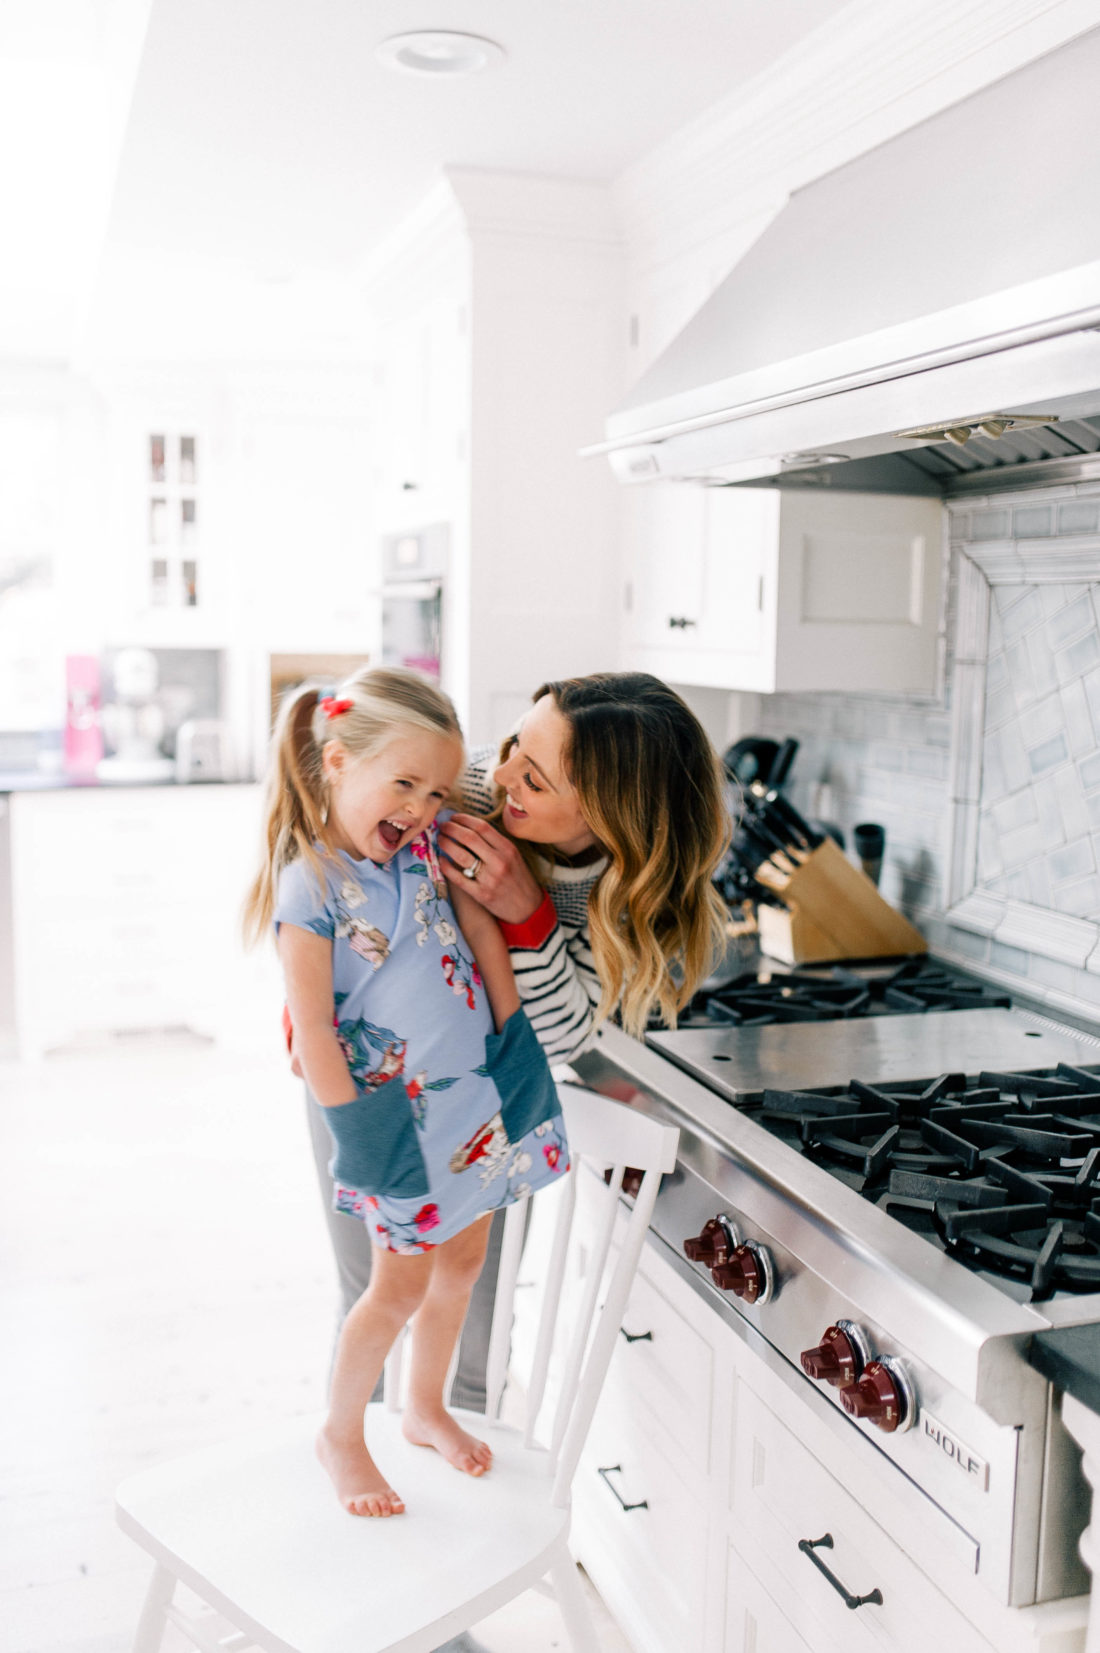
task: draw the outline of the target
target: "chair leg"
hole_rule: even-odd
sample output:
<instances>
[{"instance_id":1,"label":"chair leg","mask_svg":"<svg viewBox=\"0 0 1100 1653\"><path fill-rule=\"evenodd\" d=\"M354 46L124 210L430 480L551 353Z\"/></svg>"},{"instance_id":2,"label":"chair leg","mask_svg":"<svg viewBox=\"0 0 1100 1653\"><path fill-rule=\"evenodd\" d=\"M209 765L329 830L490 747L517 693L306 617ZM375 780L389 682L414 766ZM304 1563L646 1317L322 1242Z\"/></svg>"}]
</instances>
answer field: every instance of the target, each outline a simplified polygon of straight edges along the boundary
<instances>
[{"instance_id":1,"label":"chair leg","mask_svg":"<svg viewBox=\"0 0 1100 1653\"><path fill-rule=\"evenodd\" d=\"M588 1605L577 1569L567 1552L549 1571L568 1634L573 1653L600 1653L598 1633Z\"/></svg>"},{"instance_id":2,"label":"chair leg","mask_svg":"<svg viewBox=\"0 0 1100 1653\"><path fill-rule=\"evenodd\" d=\"M132 1653L159 1653L167 1623L166 1610L172 1599L176 1580L173 1574L164 1566L157 1564L151 1579L133 1642Z\"/></svg>"}]
</instances>

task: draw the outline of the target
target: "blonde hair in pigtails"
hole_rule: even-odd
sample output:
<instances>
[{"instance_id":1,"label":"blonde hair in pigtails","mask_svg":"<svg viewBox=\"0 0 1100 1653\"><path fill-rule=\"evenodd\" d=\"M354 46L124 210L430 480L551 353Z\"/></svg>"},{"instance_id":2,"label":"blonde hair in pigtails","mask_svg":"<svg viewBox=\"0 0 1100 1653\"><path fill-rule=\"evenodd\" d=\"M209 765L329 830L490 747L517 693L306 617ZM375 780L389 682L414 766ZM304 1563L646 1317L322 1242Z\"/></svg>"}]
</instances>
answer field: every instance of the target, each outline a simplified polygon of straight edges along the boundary
<instances>
[{"instance_id":1,"label":"blonde hair in pigtails","mask_svg":"<svg viewBox=\"0 0 1100 1653\"><path fill-rule=\"evenodd\" d=\"M323 886L322 858L336 853L327 832L327 786L323 764L323 749L329 740L339 740L353 760L375 754L404 727L463 739L452 701L434 685L410 671L394 668L364 668L347 680L334 695L324 694L317 685L305 685L285 697L279 708L272 740L265 809L261 866L246 897L242 922L246 939L253 943L268 932L273 915L280 872L293 860L304 859Z\"/></svg>"},{"instance_id":2,"label":"blonde hair in pigtails","mask_svg":"<svg viewBox=\"0 0 1100 1653\"><path fill-rule=\"evenodd\" d=\"M267 932L272 920L279 873L291 860L301 857L311 864L321 880L321 865L314 844L325 843L325 814L322 745L314 739L313 720L319 707L322 690L308 684L287 695L280 704L273 735L265 802L261 865L246 897L243 919L245 939L253 944Z\"/></svg>"}]
</instances>

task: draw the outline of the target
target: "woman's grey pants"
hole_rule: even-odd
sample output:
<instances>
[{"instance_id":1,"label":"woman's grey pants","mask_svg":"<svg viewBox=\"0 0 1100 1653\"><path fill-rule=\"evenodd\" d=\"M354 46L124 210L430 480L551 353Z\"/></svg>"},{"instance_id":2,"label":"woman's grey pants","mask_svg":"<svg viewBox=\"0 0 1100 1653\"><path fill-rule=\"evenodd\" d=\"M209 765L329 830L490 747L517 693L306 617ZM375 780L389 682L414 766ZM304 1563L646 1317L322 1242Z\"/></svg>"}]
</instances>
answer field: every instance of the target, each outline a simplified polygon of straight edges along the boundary
<instances>
[{"instance_id":1,"label":"woman's grey pants","mask_svg":"<svg viewBox=\"0 0 1100 1653\"><path fill-rule=\"evenodd\" d=\"M321 1107L306 1090L310 1132L328 1229L336 1262L342 1302L341 1321L369 1284L373 1248L364 1222L332 1209L333 1181L328 1167L335 1148ZM484 1412L486 1395L486 1365L504 1219L502 1210L493 1217L485 1264L474 1288L460 1340L458 1362L451 1393L451 1405Z\"/></svg>"}]
</instances>

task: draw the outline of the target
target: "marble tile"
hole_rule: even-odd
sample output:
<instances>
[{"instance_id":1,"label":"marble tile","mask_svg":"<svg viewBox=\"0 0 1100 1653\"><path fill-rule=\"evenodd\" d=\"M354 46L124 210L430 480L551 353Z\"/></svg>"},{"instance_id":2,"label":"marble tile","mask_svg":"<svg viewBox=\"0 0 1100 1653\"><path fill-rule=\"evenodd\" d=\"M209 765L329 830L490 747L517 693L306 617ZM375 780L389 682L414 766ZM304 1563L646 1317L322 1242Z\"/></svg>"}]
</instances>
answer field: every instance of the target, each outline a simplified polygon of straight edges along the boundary
<instances>
[{"instance_id":1,"label":"marble tile","mask_svg":"<svg viewBox=\"0 0 1100 1653\"><path fill-rule=\"evenodd\" d=\"M1045 630L1045 634L1051 646L1056 649L1080 636L1085 632L1094 629L1095 619L1088 591L1084 590L1048 620Z\"/></svg>"}]
</instances>

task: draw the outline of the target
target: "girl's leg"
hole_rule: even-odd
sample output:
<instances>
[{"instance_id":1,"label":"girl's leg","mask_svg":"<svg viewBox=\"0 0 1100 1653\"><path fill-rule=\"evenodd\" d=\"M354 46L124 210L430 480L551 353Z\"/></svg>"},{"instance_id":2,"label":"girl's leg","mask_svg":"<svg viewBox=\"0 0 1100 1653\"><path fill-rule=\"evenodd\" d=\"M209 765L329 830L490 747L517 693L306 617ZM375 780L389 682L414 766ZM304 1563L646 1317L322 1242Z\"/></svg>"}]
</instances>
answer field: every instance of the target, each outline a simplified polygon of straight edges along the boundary
<instances>
[{"instance_id":1,"label":"girl's leg","mask_svg":"<svg viewBox=\"0 0 1100 1653\"><path fill-rule=\"evenodd\" d=\"M324 1110L306 1090L310 1134L325 1217L338 1273L341 1298L340 1318L350 1311L369 1284L373 1249L366 1226L358 1219L332 1210L332 1179L328 1168L334 1149ZM474 1289L460 1340L458 1362L452 1391L455 1404L470 1410L484 1411L486 1395L486 1363L496 1284L496 1274L505 1214L504 1210L494 1214L487 1260ZM371 1398L381 1399L380 1387Z\"/></svg>"},{"instance_id":2,"label":"girl's leg","mask_svg":"<svg viewBox=\"0 0 1100 1653\"><path fill-rule=\"evenodd\" d=\"M492 1454L488 1445L462 1429L444 1408L444 1388L453 1352L463 1323L472 1290L484 1261L491 1220L488 1214L436 1249L425 1296L412 1322L412 1346L408 1397L403 1416L402 1431L412 1443L434 1447L456 1468L478 1477L490 1467Z\"/></svg>"},{"instance_id":3,"label":"girl's leg","mask_svg":"<svg viewBox=\"0 0 1100 1653\"><path fill-rule=\"evenodd\" d=\"M436 1252L407 1255L378 1250L375 1255L370 1286L347 1315L339 1338L333 1370L329 1412L317 1442L318 1456L334 1483L340 1500L352 1514L386 1517L404 1510L403 1500L390 1487L370 1456L364 1437L364 1414L394 1339L422 1303L435 1262Z\"/></svg>"}]
</instances>

